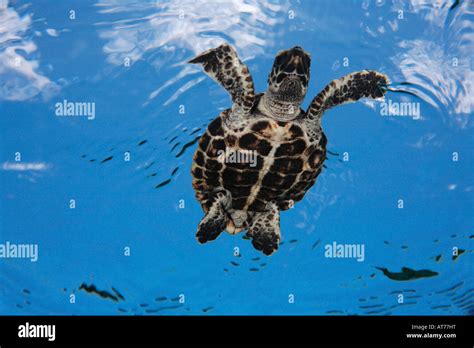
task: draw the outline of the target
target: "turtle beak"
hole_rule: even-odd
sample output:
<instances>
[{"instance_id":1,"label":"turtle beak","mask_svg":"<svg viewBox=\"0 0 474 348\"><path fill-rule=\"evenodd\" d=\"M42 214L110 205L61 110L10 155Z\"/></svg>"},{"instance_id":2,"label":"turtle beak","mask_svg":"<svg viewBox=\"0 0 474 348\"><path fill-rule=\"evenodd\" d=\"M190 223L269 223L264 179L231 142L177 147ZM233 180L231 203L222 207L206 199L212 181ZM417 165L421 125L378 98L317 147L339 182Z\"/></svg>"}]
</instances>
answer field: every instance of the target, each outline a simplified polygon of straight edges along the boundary
<instances>
[{"instance_id":1,"label":"turtle beak","mask_svg":"<svg viewBox=\"0 0 474 348\"><path fill-rule=\"evenodd\" d=\"M289 60L287 65L283 70L288 73L293 73L295 72L300 75L307 75L309 72L310 59L308 54L299 46L296 46L288 51Z\"/></svg>"}]
</instances>

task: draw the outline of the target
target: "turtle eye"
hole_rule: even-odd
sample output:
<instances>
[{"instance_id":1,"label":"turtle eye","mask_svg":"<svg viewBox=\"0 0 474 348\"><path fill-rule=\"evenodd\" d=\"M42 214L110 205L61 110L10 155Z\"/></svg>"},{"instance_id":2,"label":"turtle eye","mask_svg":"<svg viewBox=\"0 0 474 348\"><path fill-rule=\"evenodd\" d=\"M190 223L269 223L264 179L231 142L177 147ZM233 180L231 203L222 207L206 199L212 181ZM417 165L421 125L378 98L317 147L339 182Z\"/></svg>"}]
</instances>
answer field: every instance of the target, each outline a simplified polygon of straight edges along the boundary
<instances>
[{"instance_id":1,"label":"turtle eye","mask_svg":"<svg viewBox=\"0 0 474 348\"><path fill-rule=\"evenodd\" d=\"M307 86L308 81L306 77L307 76L302 76L301 79L302 84L305 86Z\"/></svg>"},{"instance_id":2,"label":"turtle eye","mask_svg":"<svg viewBox=\"0 0 474 348\"><path fill-rule=\"evenodd\" d=\"M303 75L305 73L304 68L304 66L302 64L298 64L297 67L297 73L301 75Z\"/></svg>"},{"instance_id":3,"label":"turtle eye","mask_svg":"<svg viewBox=\"0 0 474 348\"><path fill-rule=\"evenodd\" d=\"M310 66L311 61L308 55L304 55L303 60L305 67L309 68Z\"/></svg>"},{"instance_id":4,"label":"turtle eye","mask_svg":"<svg viewBox=\"0 0 474 348\"><path fill-rule=\"evenodd\" d=\"M284 78L288 77L286 76L288 75L284 73L280 73L277 78L277 82L278 84L282 82Z\"/></svg>"},{"instance_id":5,"label":"turtle eye","mask_svg":"<svg viewBox=\"0 0 474 348\"><path fill-rule=\"evenodd\" d=\"M283 59L284 54L283 53L281 54L276 57L274 65L278 65L279 66L283 64L284 62L284 57Z\"/></svg>"}]
</instances>

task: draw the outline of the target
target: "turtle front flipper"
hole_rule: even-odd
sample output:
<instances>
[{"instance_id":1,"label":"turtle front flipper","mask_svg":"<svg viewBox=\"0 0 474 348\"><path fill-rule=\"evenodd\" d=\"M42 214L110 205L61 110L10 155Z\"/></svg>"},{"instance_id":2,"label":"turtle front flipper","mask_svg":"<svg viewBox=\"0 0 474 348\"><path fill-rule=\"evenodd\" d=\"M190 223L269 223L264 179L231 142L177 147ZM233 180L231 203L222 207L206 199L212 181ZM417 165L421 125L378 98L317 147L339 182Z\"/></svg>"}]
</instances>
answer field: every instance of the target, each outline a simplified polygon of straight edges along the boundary
<instances>
[{"instance_id":1,"label":"turtle front flipper","mask_svg":"<svg viewBox=\"0 0 474 348\"><path fill-rule=\"evenodd\" d=\"M365 97L374 99L383 97L387 90L386 86L390 83L387 76L381 73L374 71L369 71L365 70L358 72L353 72L339 79L334 80L323 89L312 101L306 113L306 119L314 126L319 127L322 115L327 109L342 104L354 102Z\"/></svg>"},{"instance_id":2,"label":"turtle front flipper","mask_svg":"<svg viewBox=\"0 0 474 348\"><path fill-rule=\"evenodd\" d=\"M197 232L196 237L201 244L214 240L226 229L227 223L228 218L225 209L229 207L231 201L230 194L224 191L220 191L214 195L212 203L209 208L206 214L199 224Z\"/></svg>"},{"instance_id":3,"label":"turtle front flipper","mask_svg":"<svg viewBox=\"0 0 474 348\"><path fill-rule=\"evenodd\" d=\"M252 238L252 243L256 250L262 251L266 255L270 255L278 249L281 236L280 233L280 212L276 202L272 201L267 204L268 209L263 212L256 212L253 218L246 236Z\"/></svg>"},{"instance_id":4,"label":"turtle front flipper","mask_svg":"<svg viewBox=\"0 0 474 348\"><path fill-rule=\"evenodd\" d=\"M202 64L205 72L227 90L231 95L234 104L234 108L243 113L248 114L254 105L255 97L254 83L247 66L241 62L235 50L229 44L224 44L216 48L208 50L189 61L189 63L197 63Z\"/></svg>"}]
</instances>

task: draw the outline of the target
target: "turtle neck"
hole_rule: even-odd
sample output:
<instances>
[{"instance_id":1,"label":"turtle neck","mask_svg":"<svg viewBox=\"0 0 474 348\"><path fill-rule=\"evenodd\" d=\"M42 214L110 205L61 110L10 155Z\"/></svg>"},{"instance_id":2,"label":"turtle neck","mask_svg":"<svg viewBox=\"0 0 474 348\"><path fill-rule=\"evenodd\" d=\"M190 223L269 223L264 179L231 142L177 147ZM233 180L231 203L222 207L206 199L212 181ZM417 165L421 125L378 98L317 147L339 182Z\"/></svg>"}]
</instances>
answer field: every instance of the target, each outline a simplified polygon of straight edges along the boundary
<instances>
[{"instance_id":1,"label":"turtle neck","mask_svg":"<svg viewBox=\"0 0 474 348\"><path fill-rule=\"evenodd\" d=\"M299 116L300 112L300 102L287 102L279 100L274 97L268 92L264 93L260 100L259 107L260 109L266 111L273 118L278 121L283 121L283 122L292 120Z\"/></svg>"}]
</instances>

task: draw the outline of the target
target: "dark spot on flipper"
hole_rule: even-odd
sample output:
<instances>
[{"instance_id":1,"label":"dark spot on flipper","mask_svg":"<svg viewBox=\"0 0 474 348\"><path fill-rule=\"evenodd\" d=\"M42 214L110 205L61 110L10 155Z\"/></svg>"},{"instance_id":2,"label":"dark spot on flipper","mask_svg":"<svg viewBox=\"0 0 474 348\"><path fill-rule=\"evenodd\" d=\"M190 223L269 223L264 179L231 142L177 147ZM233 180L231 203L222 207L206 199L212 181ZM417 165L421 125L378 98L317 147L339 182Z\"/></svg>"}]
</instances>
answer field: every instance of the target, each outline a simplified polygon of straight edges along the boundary
<instances>
[{"instance_id":1,"label":"dark spot on flipper","mask_svg":"<svg viewBox=\"0 0 474 348\"><path fill-rule=\"evenodd\" d=\"M95 162L96 160L97 159L93 159L89 160L89 162Z\"/></svg>"},{"instance_id":2,"label":"dark spot on flipper","mask_svg":"<svg viewBox=\"0 0 474 348\"><path fill-rule=\"evenodd\" d=\"M298 242L297 241L297 239L293 239L289 241L290 244Z\"/></svg>"},{"instance_id":3,"label":"dark spot on flipper","mask_svg":"<svg viewBox=\"0 0 474 348\"><path fill-rule=\"evenodd\" d=\"M25 288L26 289L24 289L21 291L27 295L30 295L31 294L30 290L29 290Z\"/></svg>"},{"instance_id":4,"label":"dark spot on flipper","mask_svg":"<svg viewBox=\"0 0 474 348\"><path fill-rule=\"evenodd\" d=\"M156 171L155 173L150 174L148 177L153 177L157 175Z\"/></svg>"},{"instance_id":5,"label":"dark spot on flipper","mask_svg":"<svg viewBox=\"0 0 474 348\"><path fill-rule=\"evenodd\" d=\"M155 189L157 189L166 185L170 183L171 181L171 179L168 179L155 186Z\"/></svg>"},{"instance_id":6,"label":"dark spot on flipper","mask_svg":"<svg viewBox=\"0 0 474 348\"><path fill-rule=\"evenodd\" d=\"M271 255L274 251L278 250L279 244L279 238L277 234L272 232L267 232L263 232L255 233L251 236L252 238L252 243L255 249L263 252L267 256Z\"/></svg>"},{"instance_id":7,"label":"dark spot on flipper","mask_svg":"<svg viewBox=\"0 0 474 348\"><path fill-rule=\"evenodd\" d=\"M80 157L82 158L86 158L88 156L86 155L85 154Z\"/></svg>"},{"instance_id":8,"label":"dark spot on flipper","mask_svg":"<svg viewBox=\"0 0 474 348\"><path fill-rule=\"evenodd\" d=\"M141 141L138 143L138 146L141 146L147 143L147 140L146 139Z\"/></svg>"},{"instance_id":9,"label":"dark spot on flipper","mask_svg":"<svg viewBox=\"0 0 474 348\"><path fill-rule=\"evenodd\" d=\"M257 268L250 268L249 271L252 272L256 272L260 270Z\"/></svg>"},{"instance_id":10,"label":"dark spot on flipper","mask_svg":"<svg viewBox=\"0 0 474 348\"><path fill-rule=\"evenodd\" d=\"M226 228L226 217L222 209L222 201L226 199L221 193L217 193L212 199L212 203L209 207L209 210L205 216L198 225L198 229L196 235L198 242L202 244L216 239Z\"/></svg>"},{"instance_id":11,"label":"dark spot on flipper","mask_svg":"<svg viewBox=\"0 0 474 348\"><path fill-rule=\"evenodd\" d=\"M172 171L171 176L174 176L178 170L180 168L178 167L177 167Z\"/></svg>"}]
</instances>

